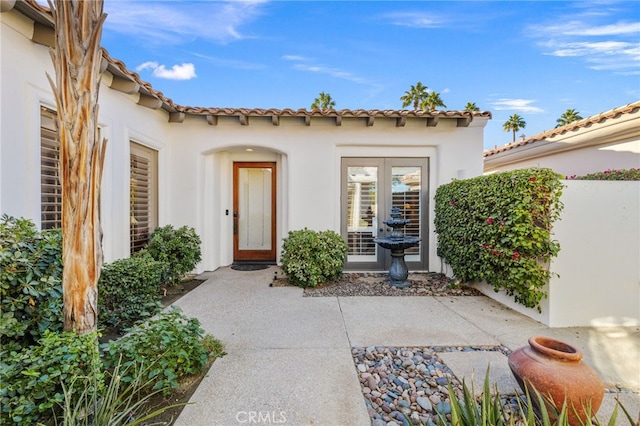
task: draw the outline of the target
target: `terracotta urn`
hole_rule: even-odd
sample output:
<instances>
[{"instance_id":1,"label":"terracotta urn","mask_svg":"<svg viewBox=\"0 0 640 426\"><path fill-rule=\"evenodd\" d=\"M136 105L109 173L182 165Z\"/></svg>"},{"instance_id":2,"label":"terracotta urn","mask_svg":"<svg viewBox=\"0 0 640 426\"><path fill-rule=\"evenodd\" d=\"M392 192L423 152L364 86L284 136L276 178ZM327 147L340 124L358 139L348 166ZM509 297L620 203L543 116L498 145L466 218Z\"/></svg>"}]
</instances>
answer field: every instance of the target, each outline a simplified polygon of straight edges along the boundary
<instances>
[{"instance_id":1,"label":"terracotta urn","mask_svg":"<svg viewBox=\"0 0 640 426\"><path fill-rule=\"evenodd\" d=\"M547 337L535 336L528 339L529 345L518 349L511 353L508 358L509 367L523 391L528 391L535 403L537 398L532 390L535 389L548 401L548 405L556 407L559 412L566 400L569 425L579 425L585 423L593 417L600 407L604 394L604 387L602 381L593 369L582 361L583 355L578 349L566 343ZM555 410L547 410L551 418L555 418Z\"/></svg>"}]
</instances>

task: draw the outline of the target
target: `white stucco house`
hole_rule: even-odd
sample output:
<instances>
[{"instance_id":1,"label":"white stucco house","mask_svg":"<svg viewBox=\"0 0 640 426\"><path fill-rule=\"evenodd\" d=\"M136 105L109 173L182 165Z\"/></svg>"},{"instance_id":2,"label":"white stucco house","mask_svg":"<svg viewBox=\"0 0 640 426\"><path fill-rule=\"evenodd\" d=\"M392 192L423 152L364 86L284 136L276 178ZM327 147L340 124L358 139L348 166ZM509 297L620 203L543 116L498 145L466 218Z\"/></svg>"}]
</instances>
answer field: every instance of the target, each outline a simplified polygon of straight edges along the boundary
<instances>
[{"instance_id":1,"label":"white stucco house","mask_svg":"<svg viewBox=\"0 0 640 426\"><path fill-rule=\"evenodd\" d=\"M621 169L640 168L640 100L626 105L511 143L484 152L484 172L487 173L533 167L550 168L568 177L584 175L609 169Z\"/></svg>"},{"instance_id":2,"label":"white stucco house","mask_svg":"<svg viewBox=\"0 0 640 426\"><path fill-rule=\"evenodd\" d=\"M386 270L390 261L388 254L372 243L374 237L388 233L381 221L389 217L391 206L401 206L405 217L412 219L411 233L422 238L421 246L406 257L410 269L442 271L443 265L436 253L436 239L433 230L435 188L453 179L482 175L483 129L492 115L488 112L446 111L354 110L228 109L177 105L103 50L103 70L99 101L99 130L108 143L101 198L101 214L105 262L127 257L143 244L152 228L166 224L195 227L203 242L203 258L198 270L211 270L240 261L278 262L282 239L295 229L333 230L343 235L349 246L347 270ZM48 49L53 43L53 25L47 9L31 0L2 0L1 7L0 213L29 218L43 228L55 227L60 221L54 98L45 74L55 75Z\"/></svg>"}]
</instances>

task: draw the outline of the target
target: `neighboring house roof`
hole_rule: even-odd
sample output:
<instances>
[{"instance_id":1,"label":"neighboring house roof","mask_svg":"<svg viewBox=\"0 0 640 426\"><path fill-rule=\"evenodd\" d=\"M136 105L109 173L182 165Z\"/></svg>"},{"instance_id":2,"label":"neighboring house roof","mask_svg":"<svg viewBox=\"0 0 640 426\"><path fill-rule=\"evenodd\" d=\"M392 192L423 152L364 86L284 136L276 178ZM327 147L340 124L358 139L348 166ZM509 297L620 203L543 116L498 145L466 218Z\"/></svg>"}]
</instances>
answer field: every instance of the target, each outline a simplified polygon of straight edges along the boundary
<instances>
[{"instance_id":1,"label":"neighboring house roof","mask_svg":"<svg viewBox=\"0 0 640 426\"><path fill-rule=\"evenodd\" d=\"M577 121L538 134L520 141L513 142L500 147L496 147L483 153L484 158L494 156L512 150L517 150L527 145L534 144L538 142L550 140L573 132L577 132L583 129L587 129L597 124L605 123L608 120L615 119L628 114L634 114L640 110L640 100L632 103Z\"/></svg>"},{"instance_id":2,"label":"neighboring house roof","mask_svg":"<svg viewBox=\"0 0 640 426\"><path fill-rule=\"evenodd\" d=\"M456 127L467 127L475 117L492 118L491 112L402 110L377 110L351 109L333 110L281 109L198 107L178 105L161 92L154 89L151 84L142 80L138 74L127 69L123 62L111 57L106 49L102 48L103 58L103 71L108 71L113 77L109 85L113 89L130 94L140 93L139 105L156 109L162 108L169 113L169 121L179 123L185 120L186 115L204 116L209 124L216 125L219 117L237 117L241 125L247 125L250 117L269 117L274 125L278 125L280 117L301 117L309 126L311 117L325 117L334 118L336 125L340 126L343 118L365 118L367 126L372 126L376 118L395 118L397 127L404 126L407 118L425 118L427 127L436 126L440 118L457 120ZM52 47L55 39L53 21L50 9L39 4L34 0L16 0L14 8L36 22L32 41Z\"/></svg>"}]
</instances>

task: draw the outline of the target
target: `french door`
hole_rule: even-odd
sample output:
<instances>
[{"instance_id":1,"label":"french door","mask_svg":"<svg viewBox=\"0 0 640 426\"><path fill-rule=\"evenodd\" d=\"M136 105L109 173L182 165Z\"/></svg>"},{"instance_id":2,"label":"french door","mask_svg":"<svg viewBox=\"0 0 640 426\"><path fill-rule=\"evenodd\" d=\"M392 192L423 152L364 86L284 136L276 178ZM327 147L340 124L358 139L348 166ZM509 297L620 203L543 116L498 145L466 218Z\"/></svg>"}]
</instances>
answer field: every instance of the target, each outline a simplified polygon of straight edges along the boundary
<instances>
[{"instance_id":1,"label":"french door","mask_svg":"<svg viewBox=\"0 0 640 426\"><path fill-rule=\"evenodd\" d=\"M234 261L263 261L276 262L276 182L275 163L267 162L235 162L234 166L233 211Z\"/></svg>"},{"instance_id":2,"label":"french door","mask_svg":"<svg viewBox=\"0 0 640 426\"><path fill-rule=\"evenodd\" d=\"M389 250L383 249L373 241L377 238L382 238L390 235L393 230L382 222L390 218L391 207L399 207L401 218L411 220L402 230L405 235L422 238L420 244L405 251L405 261L410 270L426 270L428 263L428 224L428 158L357 158L351 157L342 159L341 196L341 233L349 245L345 270L387 270L392 262Z\"/></svg>"}]
</instances>

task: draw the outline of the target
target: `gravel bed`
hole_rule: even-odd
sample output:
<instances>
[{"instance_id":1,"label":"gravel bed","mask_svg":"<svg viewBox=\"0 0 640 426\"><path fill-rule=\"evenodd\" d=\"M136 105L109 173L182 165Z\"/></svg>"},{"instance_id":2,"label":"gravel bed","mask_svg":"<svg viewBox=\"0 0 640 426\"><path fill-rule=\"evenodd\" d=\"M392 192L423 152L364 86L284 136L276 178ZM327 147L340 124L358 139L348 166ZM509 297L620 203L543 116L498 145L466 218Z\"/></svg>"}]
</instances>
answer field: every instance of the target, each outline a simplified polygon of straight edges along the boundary
<instances>
[{"instance_id":1,"label":"gravel bed","mask_svg":"<svg viewBox=\"0 0 640 426\"><path fill-rule=\"evenodd\" d=\"M373 426L409 426L418 425L433 426L438 424L438 412L442 413L450 420L450 400L447 387L450 383L458 399L462 396L462 383L437 354L445 352L498 351L507 356L511 353L511 349L501 346L455 346L411 347L399 348L383 346L359 347L352 348L353 361L358 374L365 403ZM458 283L443 274L431 272L423 273L410 273L408 279L412 285L400 290L388 284L388 273L364 272L360 273L343 273L341 277L312 288L304 288L304 297L392 296L483 296L478 290ZM517 395L502 395L501 399L506 413L518 413ZM276 274L271 285L275 287L289 286L286 277ZM617 393L634 391L617 386L604 391ZM514 418L515 425L522 424L520 419Z\"/></svg>"},{"instance_id":2,"label":"gravel bed","mask_svg":"<svg viewBox=\"0 0 640 426\"><path fill-rule=\"evenodd\" d=\"M482 295L478 290L462 285L455 285L453 280L440 273L426 272L428 273L410 273L408 279L412 286L402 289L391 286L388 282L388 273L345 273L337 279L317 286L313 288L306 288L303 295L307 297L384 296L473 296Z\"/></svg>"},{"instance_id":3,"label":"gravel bed","mask_svg":"<svg viewBox=\"0 0 640 426\"><path fill-rule=\"evenodd\" d=\"M508 348L502 346L480 347L449 347L399 348L382 346L352 347L352 354L372 426L429 425L438 424L438 412L450 419L450 400L448 388L450 384L458 400L462 398L462 383L437 355L441 352L486 350L486 351L500 351L506 355L510 352ZM517 395L502 395L502 402L507 412L517 412Z\"/></svg>"}]
</instances>

